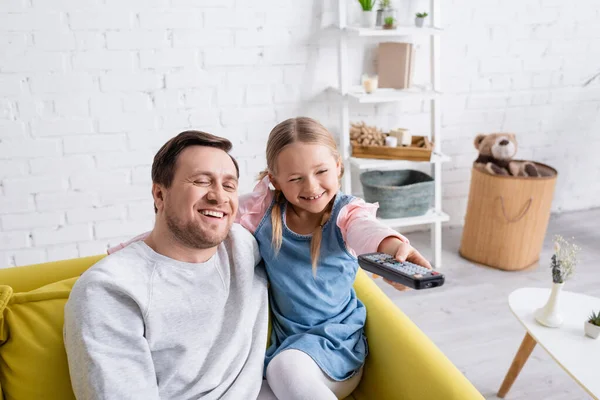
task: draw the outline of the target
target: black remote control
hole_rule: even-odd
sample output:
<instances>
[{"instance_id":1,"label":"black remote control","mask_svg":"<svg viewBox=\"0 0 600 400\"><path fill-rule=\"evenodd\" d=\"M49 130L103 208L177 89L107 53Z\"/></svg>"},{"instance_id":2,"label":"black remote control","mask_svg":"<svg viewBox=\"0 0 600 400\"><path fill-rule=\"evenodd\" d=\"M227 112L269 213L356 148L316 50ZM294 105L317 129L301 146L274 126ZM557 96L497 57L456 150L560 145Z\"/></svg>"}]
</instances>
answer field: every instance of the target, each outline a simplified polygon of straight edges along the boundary
<instances>
[{"instance_id":1,"label":"black remote control","mask_svg":"<svg viewBox=\"0 0 600 400\"><path fill-rule=\"evenodd\" d=\"M370 253L359 255L358 260L360 265L363 269L381 276L391 281L396 282L414 289L427 289L442 286L445 280L444 275L436 271L408 262L399 262L392 256L385 253Z\"/></svg>"}]
</instances>

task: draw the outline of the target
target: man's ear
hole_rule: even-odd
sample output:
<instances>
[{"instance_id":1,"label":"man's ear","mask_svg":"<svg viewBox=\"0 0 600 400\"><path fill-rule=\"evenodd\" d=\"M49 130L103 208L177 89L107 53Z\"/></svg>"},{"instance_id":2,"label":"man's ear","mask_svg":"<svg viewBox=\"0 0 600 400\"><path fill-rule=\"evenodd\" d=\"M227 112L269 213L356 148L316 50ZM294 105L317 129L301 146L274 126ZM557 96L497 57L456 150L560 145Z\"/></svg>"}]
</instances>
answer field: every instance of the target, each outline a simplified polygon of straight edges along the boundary
<instances>
[{"instance_id":1,"label":"man's ear","mask_svg":"<svg viewBox=\"0 0 600 400\"><path fill-rule=\"evenodd\" d=\"M164 206L165 188L161 185L153 182L152 187L152 194L154 201L154 206L156 210L161 210Z\"/></svg>"},{"instance_id":2,"label":"man's ear","mask_svg":"<svg viewBox=\"0 0 600 400\"><path fill-rule=\"evenodd\" d=\"M474 145L477 150L479 150L479 147L483 140L485 139L486 135L484 134L478 134L475 139L474 141Z\"/></svg>"},{"instance_id":3,"label":"man's ear","mask_svg":"<svg viewBox=\"0 0 600 400\"><path fill-rule=\"evenodd\" d=\"M271 183L275 189L280 191L281 190L280 186L277 181L275 177L270 173L269 172L268 176Z\"/></svg>"}]
</instances>

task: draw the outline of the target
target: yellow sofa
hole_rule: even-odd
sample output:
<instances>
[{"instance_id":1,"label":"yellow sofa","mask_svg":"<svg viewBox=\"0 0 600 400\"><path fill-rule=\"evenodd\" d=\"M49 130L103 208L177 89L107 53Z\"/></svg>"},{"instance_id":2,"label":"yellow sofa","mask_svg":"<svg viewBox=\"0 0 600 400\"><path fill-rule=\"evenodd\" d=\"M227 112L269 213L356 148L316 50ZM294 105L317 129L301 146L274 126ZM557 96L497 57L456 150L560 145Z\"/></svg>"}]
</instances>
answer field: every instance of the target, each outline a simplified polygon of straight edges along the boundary
<instances>
[{"instance_id":1,"label":"yellow sofa","mask_svg":"<svg viewBox=\"0 0 600 400\"><path fill-rule=\"evenodd\" d=\"M63 309L73 284L79 275L104 256L95 256L0 270L0 398L7 400L64 400L73 399L62 337ZM422 400L460 400L483 399L483 397L455 366L444 355L384 294L361 269L354 286L367 309L366 333L370 349L361 383L350 398L357 400L417 399Z\"/></svg>"}]
</instances>

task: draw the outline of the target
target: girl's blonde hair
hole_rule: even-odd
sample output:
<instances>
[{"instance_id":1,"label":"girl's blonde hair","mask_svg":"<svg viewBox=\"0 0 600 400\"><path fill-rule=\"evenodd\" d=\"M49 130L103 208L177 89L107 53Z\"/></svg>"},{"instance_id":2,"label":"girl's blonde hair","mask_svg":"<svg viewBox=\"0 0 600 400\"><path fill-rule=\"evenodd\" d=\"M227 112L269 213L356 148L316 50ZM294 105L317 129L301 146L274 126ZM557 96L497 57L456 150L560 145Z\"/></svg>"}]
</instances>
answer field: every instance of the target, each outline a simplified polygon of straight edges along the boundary
<instances>
[{"instance_id":1,"label":"girl's blonde hair","mask_svg":"<svg viewBox=\"0 0 600 400\"><path fill-rule=\"evenodd\" d=\"M266 152L267 164L267 170L260 172L259 179L264 178L268 173L275 174L277 159L282 150L287 146L297 142L323 145L329 148L332 154L341 165L340 179L343 174L344 168L334 138L327 129L316 120L306 117L289 118L280 123L271 130L268 140ZM272 209L271 217L272 229L272 244L277 254L281 247L282 239L282 227L281 208L285 201L285 198L280 190L275 190L275 203ZM316 276L317 263L319 259L323 226L331 215L333 201L327 207L319 225L312 233L311 246L311 256L313 275Z\"/></svg>"}]
</instances>

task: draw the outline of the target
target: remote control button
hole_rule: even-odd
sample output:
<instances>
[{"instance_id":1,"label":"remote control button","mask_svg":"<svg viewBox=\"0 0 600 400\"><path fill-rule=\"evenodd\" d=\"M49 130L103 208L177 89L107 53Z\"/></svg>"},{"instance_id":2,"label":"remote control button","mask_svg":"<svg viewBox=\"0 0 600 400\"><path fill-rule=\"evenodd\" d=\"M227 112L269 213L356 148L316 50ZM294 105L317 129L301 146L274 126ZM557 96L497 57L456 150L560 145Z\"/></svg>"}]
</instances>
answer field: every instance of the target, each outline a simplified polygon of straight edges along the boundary
<instances>
[{"instance_id":1,"label":"remote control button","mask_svg":"<svg viewBox=\"0 0 600 400\"><path fill-rule=\"evenodd\" d=\"M423 277L423 275L417 273L417 274L412 275L414 276L414 277L419 279Z\"/></svg>"}]
</instances>

